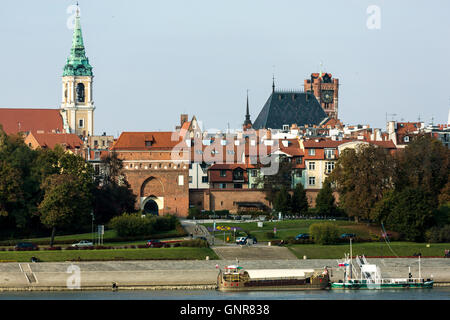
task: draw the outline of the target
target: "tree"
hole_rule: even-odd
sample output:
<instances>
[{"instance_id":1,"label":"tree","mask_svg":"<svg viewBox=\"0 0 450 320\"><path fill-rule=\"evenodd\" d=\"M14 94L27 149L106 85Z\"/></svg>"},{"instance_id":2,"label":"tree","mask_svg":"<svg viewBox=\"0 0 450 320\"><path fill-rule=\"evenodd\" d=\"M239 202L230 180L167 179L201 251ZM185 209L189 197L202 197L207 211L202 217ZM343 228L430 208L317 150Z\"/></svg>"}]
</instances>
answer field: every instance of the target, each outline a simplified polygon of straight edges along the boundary
<instances>
[{"instance_id":1,"label":"tree","mask_svg":"<svg viewBox=\"0 0 450 320\"><path fill-rule=\"evenodd\" d=\"M336 242L338 238L338 228L334 224L327 222L324 222L320 223L315 223L311 224L309 228L309 232L311 235L315 243L323 245L332 244Z\"/></svg>"},{"instance_id":2,"label":"tree","mask_svg":"<svg viewBox=\"0 0 450 320\"><path fill-rule=\"evenodd\" d=\"M284 187L285 188L291 189L292 185L292 181L293 165L289 158L285 156L280 156L276 159L278 166L278 170L274 173L262 175L255 180L256 185L263 184L266 196L266 200L270 203L274 203L276 196L280 190ZM267 167L271 167L268 164Z\"/></svg>"},{"instance_id":3,"label":"tree","mask_svg":"<svg viewBox=\"0 0 450 320\"><path fill-rule=\"evenodd\" d=\"M41 221L46 227L52 229L51 236L50 246L53 246L56 229L68 227L81 226L86 224L90 215L92 209L91 204L91 195L84 185L83 179L75 175L63 173L64 174L55 174L46 178L42 185L42 187L45 192L44 199L39 205L39 211L41 215Z\"/></svg>"},{"instance_id":4,"label":"tree","mask_svg":"<svg viewBox=\"0 0 450 320\"><path fill-rule=\"evenodd\" d=\"M317 196L315 210L318 215L325 216L334 216L336 213L336 207L335 200L331 186L331 184L327 178L324 182L322 187Z\"/></svg>"},{"instance_id":5,"label":"tree","mask_svg":"<svg viewBox=\"0 0 450 320\"><path fill-rule=\"evenodd\" d=\"M276 212L281 212L282 214L289 213L291 210L291 198L289 193L286 187L281 187L281 189L276 193L275 198L273 203L273 207Z\"/></svg>"},{"instance_id":6,"label":"tree","mask_svg":"<svg viewBox=\"0 0 450 320\"><path fill-rule=\"evenodd\" d=\"M401 190L392 190L386 193L384 198L374 207L374 214L377 220L384 223L386 227L403 235L406 240L415 241L423 241L426 230L434 224L434 212L436 208L433 200L429 193L424 187L407 187Z\"/></svg>"},{"instance_id":7,"label":"tree","mask_svg":"<svg viewBox=\"0 0 450 320\"><path fill-rule=\"evenodd\" d=\"M135 207L136 197L125 178L120 174L123 167L123 162L114 151L113 152L101 160L101 167L104 168L104 176L98 181L98 185L94 192L94 212L97 223L107 223L112 218L122 214L125 212L136 212Z\"/></svg>"},{"instance_id":8,"label":"tree","mask_svg":"<svg viewBox=\"0 0 450 320\"><path fill-rule=\"evenodd\" d=\"M291 204L291 211L296 214L301 215L307 215L308 211L308 207L309 207L305 189L301 183L298 183L294 189Z\"/></svg>"},{"instance_id":9,"label":"tree","mask_svg":"<svg viewBox=\"0 0 450 320\"><path fill-rule=\"evenodd\" d=\"M400 150L395 154L396 169L393 176L394 185L397 190L408 187L421 187L428 191L430 195L435 196L436 200L442 189L448 182L450 166L450 158L449 160L450 151L438 140L426 134L415 137L413 140L404 150Z\"/></svg>"},{"instance_id":10,"label":"tree","mask_svg":"<svg viewBox=\"0 0 450 320\"><path fill-rule=\"evenodd\" d=\"M28 229L32 214L35 210L37 204L36 199L36 193L39 189L39 182L35 181L30 172L30 168L36 157L37 153L26 146L23 141L23 137L19 135L7 135L0 127L0 211L3 217L8 217L6 219L9 226L14 226L13 234L23 233ZM5 219L0 219L0 224L6 222Z\"/></svg>"},{"instance_id":11,"label":"tree","mask_svg":"<svg viewBox=\"0 0 450 320\"><path fill-rule=\"evenodd\" d=\"M387 150L371 145L362 145L354 149L345 149L341 154L334 170L330 175L330 182L336 183L336 188L340 195L340 205L344 208L348 215L354 217L357 222L361 218L369 220L373 218L371 212L375 204L382 198L385 191L393 188L392 179L394 164L392 157Z\"/></svg>"}]
</instances>

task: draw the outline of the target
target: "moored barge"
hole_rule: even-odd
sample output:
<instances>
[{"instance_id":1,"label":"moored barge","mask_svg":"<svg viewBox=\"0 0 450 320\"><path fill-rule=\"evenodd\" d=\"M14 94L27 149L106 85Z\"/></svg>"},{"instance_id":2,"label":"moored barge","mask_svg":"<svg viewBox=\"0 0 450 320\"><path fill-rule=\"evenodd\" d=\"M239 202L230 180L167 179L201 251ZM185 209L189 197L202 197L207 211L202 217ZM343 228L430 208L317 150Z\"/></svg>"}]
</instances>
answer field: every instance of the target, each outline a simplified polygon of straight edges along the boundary
<instances>
[{"instance_id":1,"label":"moored barge","mask_svg":"<svg viewBox=\"0 0 450 320\"><path fill-rule=\"evenodd\" d=\"M237 264L226 267L224 271L220 270L217 280L217 289L221 291L256 291L264 290L268 291L289 290L309 290L324 289L328 288L330 282L327 268L323 270L307 269L265 269L245 270Z\"/></svg>"}]
</instances>

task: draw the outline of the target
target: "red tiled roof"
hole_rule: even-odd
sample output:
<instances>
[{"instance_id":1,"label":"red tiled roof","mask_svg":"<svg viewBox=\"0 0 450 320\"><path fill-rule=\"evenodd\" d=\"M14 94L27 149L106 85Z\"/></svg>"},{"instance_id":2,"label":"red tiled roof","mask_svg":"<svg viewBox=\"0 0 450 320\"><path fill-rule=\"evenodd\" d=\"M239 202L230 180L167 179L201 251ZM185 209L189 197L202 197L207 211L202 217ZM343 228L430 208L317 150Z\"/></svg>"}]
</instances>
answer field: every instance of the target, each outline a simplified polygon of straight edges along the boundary
<instances>
[{"instance_id":1,"label":"red tiled roof","mask_svg":"<svg viewBox=\"0 0 450 320\"><path fill-rule=\"evenodd\" d=\"M413 133L411 132L419 131L421 128L421 122L398 122L397 125L397 133L400 134Z\"/></svg>"},{"instance_id":2,"label":"red tiled roof","mask_svg":"<svg viewBox=\"0 0 450 320\"><path fill-rule=\"evenodd\" d=\"M80 148L83 146L83 142L76 134L56 133L30 133L36 140L41 147L52 149L57 145L63 146L69 149Z\"/></svg>"},{"instance_id":3,"label":"red tiled roof","mask_svg":"<svg viewBox=\"0 0 450 320\"><path fill-rule=\"evenodd\" d=\"M122 132L122 133L111 149L114 150L171 150L175 148L181 141L180 136L175 132ZM151 142L151 145L145 142Z\"/></svg>"},{"instance_id":4,"label":"red tiled roof","mask_svg":"<svg viewBox=\"0 0 450 320\"><path fill-rule=\"evenodd\" d=\"M350 139L335 140L327 139L312 139L308 140L304 140L303 143L305 149L310 148L320 149L323 148L336 148L340 145L344 143L353 141L357 141L358 140Z\"/></svg>"},{"instance_id":5,"label":"red tiled roof","mask_svg":"<svg viewBox=\"0 0 450 320\"><path fill-rule=\"evenodd\" d=\"M390 149L396 149L396 147L392 140L387 140L389 141L366 141L372 144L376 145L383 148Z\"/></svg>"},{"instance_id":6,"label":"red tiled roof","mask_svg":"<svg viewBox=\"0 0 450 320\"><path fill-rule=\"evenodd\" d=\"M0 108L0 125L2 125L4 131L8 134L15 134L21 132L40 132L44 133L59 132L63 132L63 121L59 109L36 109L4 108Z\"/></svg>"}]
</instances>

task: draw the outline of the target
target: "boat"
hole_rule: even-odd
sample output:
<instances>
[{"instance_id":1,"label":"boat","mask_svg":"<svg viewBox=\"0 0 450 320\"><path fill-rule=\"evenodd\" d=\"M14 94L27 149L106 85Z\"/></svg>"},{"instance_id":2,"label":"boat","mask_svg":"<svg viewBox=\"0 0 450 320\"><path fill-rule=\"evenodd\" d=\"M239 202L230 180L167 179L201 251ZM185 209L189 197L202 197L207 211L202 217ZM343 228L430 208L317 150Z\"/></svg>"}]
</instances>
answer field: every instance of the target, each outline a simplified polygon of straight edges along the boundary
<instances>
[{"instance_id":1,"label":"boat","mask_svg":"<svg viewBox=\"0 0 450 320\"><path fill-rule=\"evenodd\" d=\"M268 291L291 290L307 290L324 289L328 288L330 283L327 269L322 270L310 269L265 269L243 270L245 269L237 264L225 267L223 271L220 269L217 279L217 290L229 292L232 291L259 291L264 290Z\"/></svg>"},{"instance_id":2,"label":"boat","mask_svg":"<svg viewBox=\"0 0 450 320\"><path fill-rule=\"evenodd\" d=\"M433 279L425 279L421 277L420 260L420 255L419 258L419 278L413 278L409 267L408 278L383 278L381 274L380 269L377 265L369 263L364 255L355 257L356 265L353 264L351 250L351 238L350 241L350 254L346 254L344 260L338 263L338 267L344 267L344 279L331 283L331 289L385 289L408 288L432 288L434 283Z\"/></svg>"}]
</instances>

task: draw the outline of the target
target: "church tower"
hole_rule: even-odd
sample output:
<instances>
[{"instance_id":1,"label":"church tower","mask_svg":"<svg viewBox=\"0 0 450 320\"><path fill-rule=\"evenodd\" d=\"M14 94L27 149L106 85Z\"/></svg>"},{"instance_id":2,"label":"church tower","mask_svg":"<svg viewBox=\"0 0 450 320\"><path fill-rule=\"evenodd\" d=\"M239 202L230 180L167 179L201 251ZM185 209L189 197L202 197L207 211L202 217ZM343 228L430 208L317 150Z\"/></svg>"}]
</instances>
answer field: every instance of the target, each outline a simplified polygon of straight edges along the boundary
<instances>
[{"instance_id":1,"label":"church tower","mask_svg":"<svg viewBox=\"0 0 450 320\"><path fill-rule=\"evenodd\" d=\"M61 112L64 122L64 128L66 133L73 133L85 137L94 135L94 111L95 109L93 101L92 90L93 77L92 68L86 55L81 29L80 20L79 9L77 9L71 49L70 54L64 67L62 78L62 97Z\"/></svg>"}]
</instances>

